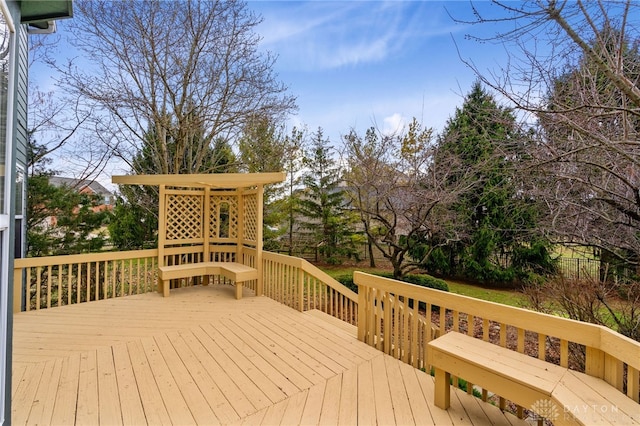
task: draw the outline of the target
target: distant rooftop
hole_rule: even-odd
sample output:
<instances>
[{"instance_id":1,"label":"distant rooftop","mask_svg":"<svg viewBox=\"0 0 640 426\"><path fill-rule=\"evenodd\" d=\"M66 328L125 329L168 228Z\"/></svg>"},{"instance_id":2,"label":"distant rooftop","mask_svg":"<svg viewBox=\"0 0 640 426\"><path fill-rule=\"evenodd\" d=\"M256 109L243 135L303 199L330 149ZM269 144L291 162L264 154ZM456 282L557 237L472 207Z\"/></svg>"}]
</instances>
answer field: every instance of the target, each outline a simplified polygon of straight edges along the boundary
<instances>
[{"instance_id":1,"label":"distant rooftop","mask_svg":"<svg viewBox=\"0 0 640 426\"><path fill-rule=\"evenodd\" d=\"M96 181L64 177L53 176L49 178L49 183L57 187L65 186L76 189L80 191L88 187L93 193L105 196L109 196L113 195L112 192L105 188L103 185Z\"/></svg>"}]
</instances>

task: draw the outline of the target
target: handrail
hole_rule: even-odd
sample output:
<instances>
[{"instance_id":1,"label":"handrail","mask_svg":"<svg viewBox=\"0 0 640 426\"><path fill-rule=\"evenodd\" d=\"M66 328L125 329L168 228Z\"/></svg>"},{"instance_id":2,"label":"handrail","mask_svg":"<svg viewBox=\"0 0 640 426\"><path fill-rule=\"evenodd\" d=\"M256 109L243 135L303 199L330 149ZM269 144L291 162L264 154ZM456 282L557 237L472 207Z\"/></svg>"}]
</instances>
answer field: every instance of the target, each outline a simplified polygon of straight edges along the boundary
<instances>
[{"instance_id":1,"label":"handrail","mask_svg":"<svg viewBox=\"0 0 640 426\"><path fill-rule=\"evenodd\" d=\"M90 253L67 255L36 257L22 258L15 259L14 264L14 269L18 269L30 267L46 266L53 265L77 263L83 263L101 261L131 259L146 257L157 257L158 253L157 249L147 249L143 250L121 251L108 252Z\"/></svg>"},{"instance_id":2,"label":"handrail","mask_svg":"<svg viewBox=\"0 0 640 426\"><path fill-rule=\"evenodd\" d=\"M278 253L263 251L263 258L271 260L277 260L282 263L288 265L302 269L302 270L320 280L328 286L337 291L338 291L350 300L357 303L358 299L358 295L338 281L311 263L304 259L281 254Z\"/></svg>"},{"instance_id":3,"label":"handrail","mask_svg":"<svg viewBox=\"0 0 640 426\"><path fill-rule=\"evenodd\" d=\"M156 287L158 249L141 250L93 253L16 259L14 263L14 295L13 312L17 313L21 311L46 308L147 292L154 291Z\"/></svg>"},{"instance_id":4,"label":"handrail","mask_svg":"<svg viewBox=\"0 0 640 426\"><path fill-rule=\"evenodd\" d=\"M475 335L475 324L481 323L481 335L476 337L507 347L507 333L515 331L517 352L525 353L525 341L537 342L537 354L530 354L548 362L554 358L550 352L550 347L558 348L553 342L558 342L560 355L558 362L563 367L579 368L569 365L569 348L584 348L585 359L583 372L602 379L638 403L640 399L640 343L603 326L583 322L418 286L361 272L354 272L354 281L359 287L359 312L358 333L359 339L419 368L430 368L426 363L426 343L434 337L432 333L420 333L418 321L413 321L412 316L436 312L440 335L452 330ZM467 326L460 325L466 318Z\"/></svg>"},{"instance_id":5,"label":"handrail","mask_svg":"<svg viewBox=\"0 0 640 426\"><path fill-rule=\"evenodd\" d=\"M357 324L357 305L358 297L356 293L349 289L327 274L304 259L265 251L263 255L264 294L295 309L302 311L313 309L317 309L343 320L353 325Z\"/></svg>"}]
</instances>

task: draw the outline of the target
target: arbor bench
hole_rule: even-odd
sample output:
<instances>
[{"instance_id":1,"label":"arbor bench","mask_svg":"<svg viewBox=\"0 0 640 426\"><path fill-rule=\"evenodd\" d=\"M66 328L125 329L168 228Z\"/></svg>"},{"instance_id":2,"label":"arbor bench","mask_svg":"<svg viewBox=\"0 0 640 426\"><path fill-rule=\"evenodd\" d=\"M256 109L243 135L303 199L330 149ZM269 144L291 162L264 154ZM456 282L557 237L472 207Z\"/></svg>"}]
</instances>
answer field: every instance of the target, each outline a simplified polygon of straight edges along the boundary
<instances>
[{"instance_id":1,"label":"arbor bench","mask_svg":"<svg viewBox=\"0 0 640 426\"><path fill-rule=\"evenodd\" d=\"M235 285L235 295L236 299L241 299L243 284L246 281L258 279L258 270L246 265L234 262L199 262L186 264L167 266L160 266L158 269L158 292L162 293L164 297L169 297L169 280L202 276L207 277L213 275L221 275L233 281ZM205 278L205 285L209 282Z\"/></svg>"},{"instance_id":2,"label":"arbor bench","mask_svg":"<svg viewBox=\"0 0 640 426\"><path fill-rule=\"evenodd\" d=\"M428 343L428 362L435 370L435 385L434 402L437 407L447 409L450 405L450 380L452 375L459 377L510 400L522 407L532 409L538 416L549 418L555 425L572 424L640 424L640 410L635 402L601 379L578 372L496 345L456 332L450 332Z\"/></svg>"}]
</instances>

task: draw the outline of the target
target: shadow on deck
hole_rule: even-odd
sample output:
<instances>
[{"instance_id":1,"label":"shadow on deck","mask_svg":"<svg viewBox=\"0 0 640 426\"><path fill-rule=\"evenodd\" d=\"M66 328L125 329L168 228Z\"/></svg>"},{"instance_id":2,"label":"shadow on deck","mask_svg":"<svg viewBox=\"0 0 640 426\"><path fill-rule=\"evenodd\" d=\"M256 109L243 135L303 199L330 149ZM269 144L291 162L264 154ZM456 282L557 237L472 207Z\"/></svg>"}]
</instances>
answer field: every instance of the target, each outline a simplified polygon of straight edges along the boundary
<instances>
[{"instance_id":1,"label":"shadow on deck","mask_svg":"<svg viewBox=\"0 0 640 426\"><path fill-rule=\"evenodd\" d=\"M195 287L173 290L167 299L153 293L14 314L12 424L187 424L437 424L503 424L527 424L515 417L460 391L452 392L452 406L447 412L433 406L433 378L356 340L356 328L317 311L301 313L265 297L246 297L235 301L233 286Z\"/></svg>"}]
</instances>

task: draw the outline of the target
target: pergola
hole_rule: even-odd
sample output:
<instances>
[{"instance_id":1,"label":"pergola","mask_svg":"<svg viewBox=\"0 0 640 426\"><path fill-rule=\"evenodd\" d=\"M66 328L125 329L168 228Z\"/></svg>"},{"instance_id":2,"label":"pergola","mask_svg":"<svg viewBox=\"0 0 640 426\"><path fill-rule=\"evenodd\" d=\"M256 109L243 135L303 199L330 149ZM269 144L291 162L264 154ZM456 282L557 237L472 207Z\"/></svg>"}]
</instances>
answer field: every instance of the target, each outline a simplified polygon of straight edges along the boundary
<instances>
[{"instance_id":1,"label":"pergola","mask_svg":"<svg viewBox=\"0 0 640 426\"><path fill-rule=\"evenodd\" d=\"M257 270L256 294L262 294L263 199L264 185L284 181L285 173L228 173L224 174L136 175L113 176L112 182L118 184L159 186L158 267L208 262L233 262L249 266Z\"/></svg>"}]
</instances>

